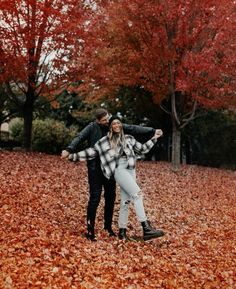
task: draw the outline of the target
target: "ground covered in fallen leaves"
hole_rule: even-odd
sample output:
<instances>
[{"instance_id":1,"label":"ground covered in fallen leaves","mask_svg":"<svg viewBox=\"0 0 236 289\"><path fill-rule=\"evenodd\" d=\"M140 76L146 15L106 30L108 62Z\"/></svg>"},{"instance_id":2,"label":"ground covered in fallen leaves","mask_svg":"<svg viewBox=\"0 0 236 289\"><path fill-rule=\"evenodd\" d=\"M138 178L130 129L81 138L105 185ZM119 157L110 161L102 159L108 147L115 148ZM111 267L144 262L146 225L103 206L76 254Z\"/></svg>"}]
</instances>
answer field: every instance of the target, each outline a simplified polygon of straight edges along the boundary
<instances>
[{"instance_id":1,"label":"ground covered in fallen leaves","mask_svg":"<svg viewBox=\"0 0 236 289\"><path fill-rule=\"evenodd\" d=\"M7 152L1 151L0 157L0 288L8 289L41 288L96 288L100 289L125 288L129 289L148 288L225 288L235 288L236 245L236 172L188 165L178 174L171 171L170 164L162 162L137 162L137 178L145 196L145 206L148 217L154 226L164 229L166 233L164 237L147 242L124 242L115 237L109 238L103 231L103 199L98 211L97 226L98 242L88 241L84 236L85 231L86 205L88 197L86 167L86 163L73 163L61 160L59 156L53 156L35 153ZM130 213L130 222L128 232L130 236L142 236L141 228L132 209ZM118 192L114 218L114 228L117 232L117 221L119 205L119 194Z\"/></svg>"}]
</instances>

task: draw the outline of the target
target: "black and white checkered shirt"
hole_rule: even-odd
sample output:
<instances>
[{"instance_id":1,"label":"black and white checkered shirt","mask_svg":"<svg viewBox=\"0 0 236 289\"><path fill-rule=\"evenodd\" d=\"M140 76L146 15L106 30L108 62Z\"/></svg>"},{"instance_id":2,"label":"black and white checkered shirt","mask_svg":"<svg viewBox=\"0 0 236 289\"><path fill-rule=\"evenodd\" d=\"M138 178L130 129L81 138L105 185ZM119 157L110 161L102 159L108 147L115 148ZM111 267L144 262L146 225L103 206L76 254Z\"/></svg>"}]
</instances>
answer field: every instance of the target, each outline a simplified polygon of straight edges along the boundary
<instances>
[{"instance_id":1,"label":"black and white checkered shirt","mask_svg":"<svg viewBox=\"0 0 236 289\"><path fill-rule=\"evenodd\" d=\"M112 150L108 137L109 136L105 136L96 143L93 148L89 148L79 152L75 153L69 155L69 159L74 161L81 160L89 160L93 159L98 156L99 156L103 173L108 179L114 174L116 168L120 157L113 148ZM126 146L124 149L124 153L127 158L127 169L134 169L136 161L136 154L143 154L148 153L157 141L157 138L152 138L146 142L147 143L142 144L136 140L133 136L129 135L125 135L125 140Z\"/></svg>"}]
</instances>

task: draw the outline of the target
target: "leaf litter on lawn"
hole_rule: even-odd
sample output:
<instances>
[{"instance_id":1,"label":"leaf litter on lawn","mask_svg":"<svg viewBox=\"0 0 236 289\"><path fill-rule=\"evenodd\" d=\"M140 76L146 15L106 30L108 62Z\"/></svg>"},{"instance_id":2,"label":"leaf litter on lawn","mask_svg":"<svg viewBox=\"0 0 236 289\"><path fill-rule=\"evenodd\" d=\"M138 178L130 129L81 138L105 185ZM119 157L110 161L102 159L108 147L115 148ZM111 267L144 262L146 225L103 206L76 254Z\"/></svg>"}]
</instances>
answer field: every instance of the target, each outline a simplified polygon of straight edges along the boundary
<instances>
[{"instance_id":1,"label":"leaf litter on lawn","mask_svg":"<svg viewBox=\"0 0 236 289\"><path fill-rule=\"evenodd\" d=\"M0 212L1 216L0 231L0 288L136 288L224 288L233 289L236 283L235 265L236 255L235 243L236 239L235 233L236 213L235 207L236 191L236 175L233 171L188 165L182 166L181 173L174 173L169 162L137 162L137 179L143 191L145 208L149 219L154 227L163 229L167 233L164 237L147 242L141 241L142 232L132 207L130 211L128 234L142 242L124 242L115 237L109 238L103 230L103 197L98 208L96 230L99 241L91 242L84 238L88 195L87 172L85 163L73 163L61 160L59 156L52 156L38 153L2 152L0 154ZM114 228L117 232L117 225L119 205L119 190L118 188L114 216Z\"/></svg>"}]
</instances>

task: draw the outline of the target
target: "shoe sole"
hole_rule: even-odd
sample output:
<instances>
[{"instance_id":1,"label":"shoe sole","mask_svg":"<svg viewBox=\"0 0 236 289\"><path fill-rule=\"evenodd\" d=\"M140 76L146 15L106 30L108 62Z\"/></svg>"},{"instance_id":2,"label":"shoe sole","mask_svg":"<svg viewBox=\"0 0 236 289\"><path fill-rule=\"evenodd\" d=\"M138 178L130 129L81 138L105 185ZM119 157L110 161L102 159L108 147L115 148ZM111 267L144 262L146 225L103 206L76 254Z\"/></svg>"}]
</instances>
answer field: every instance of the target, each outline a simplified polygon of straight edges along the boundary
<instances>
[{"instance_id":1,"label":"shoe sole","mask_svg":"<svg viewBox=\"0 0 236 289\"><path fill-rule=\"evenodd\" d=\"M143 240L146 241L153 239L160 238L158 237L162 237L165 235L163 234L160 235L159 233L158 235L146 236L143 237Z\"/></svg>"}]
</instances>

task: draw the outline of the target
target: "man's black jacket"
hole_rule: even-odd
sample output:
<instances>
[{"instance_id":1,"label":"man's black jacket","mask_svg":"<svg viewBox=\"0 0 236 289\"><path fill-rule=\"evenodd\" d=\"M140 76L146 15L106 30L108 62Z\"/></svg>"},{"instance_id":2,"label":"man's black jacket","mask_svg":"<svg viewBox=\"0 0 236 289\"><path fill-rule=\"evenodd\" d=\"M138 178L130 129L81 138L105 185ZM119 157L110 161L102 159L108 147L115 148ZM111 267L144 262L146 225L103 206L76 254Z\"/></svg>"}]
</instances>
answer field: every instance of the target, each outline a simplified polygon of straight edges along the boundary
<instances>
[{"instance_id":1,"label":"man's black jacket","mask_svg":"<svg viewBox=\"0 0 236 289\"><path fill-rule=\"evenodd\" d=\"M77 148L79 144L85 141L87 141L89 147L93 147L97 141L103 137L108 131L108 128L102 127L95 121L93 122L92 122L88 125L77 135L66 149L68 152L73 153L77 152ZM150 137L155 134L155 129L150 127L144 127L135 125L123 124L124 134L129 134L134 136L139 135L144 135L148 134Z\"/></svg>"}]
</instances>

